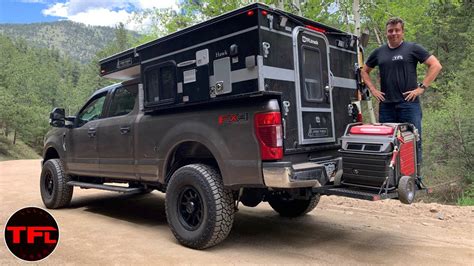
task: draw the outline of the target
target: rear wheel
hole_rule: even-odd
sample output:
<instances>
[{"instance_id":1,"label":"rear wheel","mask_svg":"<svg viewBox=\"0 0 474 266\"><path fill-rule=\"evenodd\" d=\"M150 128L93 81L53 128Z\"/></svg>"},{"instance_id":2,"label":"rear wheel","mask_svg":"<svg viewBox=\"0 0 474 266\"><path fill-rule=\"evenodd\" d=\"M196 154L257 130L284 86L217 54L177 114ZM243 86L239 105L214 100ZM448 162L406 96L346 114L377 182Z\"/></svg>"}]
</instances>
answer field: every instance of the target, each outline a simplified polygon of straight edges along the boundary
<instances>
[{"instance_id":1,"label":"rear wheel","mask_svg":"<svg viewBox=\"0 0 474 266\"><path fill-rule=\"evenodd\" d=\"M67 182L70 181L70 176L65 173L63 165L60 159L50 159L43 164L40 180L40 189L41 195L43 202L47 208L54 209L63 207L68 206L72 198L73 192L73 187L67 185Z\"/></svg>"},{"instance_id":2,"label":"rear wheel","mask_svg":"<svg viewBox=\"0 0 474 266\"><path fill-rule=\"evenodd\" d=\"M234 204L232 191L225 188L220 175L214 168L207 165L199 164L192 164L180 168L173 174L169 182L166 193L166 211L168 223L174 235L180 243L186 246L197 249L203 249L216 245L225 239L229 233L232 227L234 216Z\"/></svg>"},{"instance_id":3,"label":"rear wheel","mask_svg":"<svg viewBox=\"0 0 474 266\"><path fill-rule=\"evenodd\" d=\"M282 216L285 217L297 217L305 214L313 210L317 205L320 199L320 194L312 195L308 200L294 199L285 199L284 197L277 195L272 195L268 200L268 202L272 208Z\"/></svg>"},{"instance_id":4,"label":"rear wheel","mask_svg":"<svg viewBox=\"0 0 474 266\"><path fill-rule=\"evenodd\" d=\"M416 192L415 183L415 178L410 176L402 176L400 179L398 187L398 193L400 201L405 204L411 204L414 200Z\"/></svg>"}]
</instances>

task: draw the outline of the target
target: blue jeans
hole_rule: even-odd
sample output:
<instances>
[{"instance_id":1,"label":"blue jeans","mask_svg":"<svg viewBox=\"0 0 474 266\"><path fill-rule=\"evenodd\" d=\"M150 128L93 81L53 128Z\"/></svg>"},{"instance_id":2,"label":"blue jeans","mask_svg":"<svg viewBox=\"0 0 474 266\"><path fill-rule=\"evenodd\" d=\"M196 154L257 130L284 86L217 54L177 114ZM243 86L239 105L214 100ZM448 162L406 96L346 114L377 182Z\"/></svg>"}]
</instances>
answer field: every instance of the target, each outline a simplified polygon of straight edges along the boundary
<instances>
[{"instance_id":1,"label":"blue jeans","mask_svg":"<svg viewBox=\"0 0 474 266\"><path fill-rule=\"evenodd\" d=\"M421 166L422 158L422 152L421 141L422 129L421 125L422 121L422 113L421 106L419 102L403 102L399 103L380 103L379 110L379 123L410 123L414 125L418 130L420 136L420 140L417 144L417 158L418 166ZM420 168L418 167L418 172L420 175Z\"/></svg>"}]
</instances>

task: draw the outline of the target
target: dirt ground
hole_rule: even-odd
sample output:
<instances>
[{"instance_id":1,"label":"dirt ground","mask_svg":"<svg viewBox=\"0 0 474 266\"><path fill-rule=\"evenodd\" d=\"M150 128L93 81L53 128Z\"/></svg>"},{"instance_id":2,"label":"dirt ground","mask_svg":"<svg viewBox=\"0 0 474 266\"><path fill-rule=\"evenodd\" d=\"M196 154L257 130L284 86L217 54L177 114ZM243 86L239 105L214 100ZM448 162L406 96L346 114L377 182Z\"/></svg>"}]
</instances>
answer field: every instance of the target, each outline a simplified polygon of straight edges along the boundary
<instances>
[{"instance_id":1,"label":"dirt ground","mask_svg":"<svg viewBox=\"0 0 474 266\"><path fill-rule=\"evenodd\" d=\"M323 197L317 208L306 216L294 219L280 218L265 202L254 208L241 207L235 218L235 222L230 236L218 246L202 251L192 250L179 245L168 228L165 215L164 194L157 192L141 196L75 188L71 208L50 211L59 224L61 236L56 251L39 264L277 264L397 264L474 265L474 207L462 207L420 203L404 205L395 200L375 202L369 202L338 197ZM3 239L6 220L18 209L28 206L44 207L40 198L39 187L40 160L0 161L0 226ZM8 251L2 238L0 242L0 265L22 263Z\"/></svg>"}]
</instances>

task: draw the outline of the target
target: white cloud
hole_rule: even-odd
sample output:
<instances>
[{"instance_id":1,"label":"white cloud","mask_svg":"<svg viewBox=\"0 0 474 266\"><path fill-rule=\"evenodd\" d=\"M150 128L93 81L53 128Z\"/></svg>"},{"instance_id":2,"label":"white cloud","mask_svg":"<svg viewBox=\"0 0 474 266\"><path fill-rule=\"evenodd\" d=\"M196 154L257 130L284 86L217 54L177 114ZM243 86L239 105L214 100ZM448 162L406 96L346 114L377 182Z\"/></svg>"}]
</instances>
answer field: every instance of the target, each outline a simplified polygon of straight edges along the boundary
<instances>
[{"instance_id":1,"label":"white cloud","mask_svg":"<svg viewBox=\"0 0 474 266\"><path fill-rule=\"evenodd\" d=\"M69 0L62 3L59 2L49 6L47 9L42 10L43 15L48 16L54 16L64 18L73 21L90 25L111 26L117 25L120 22L124 23L126 28L132 30L139 30L143 28L145 24L150 22L145 21L141 24L132 21L131 17L138 11L150 8L171 8L178 10L177 0L163 0L159 1L147 0L85 0Z\"/></svg>"},{"instance_id":2,"label":"white cloud","mask_svg":"<svg viewBox=\"0 0 474 266\"><path fill-rule=\"evenodd\" d=\"M113 11L103 8L99 8L95 9L89 9L88 11L79 13L68 17L70 20L90 25L110 26L114 26L120 22L127 24L131 14L127 13L125 10Z\"/></svg>"},{"instance_id":3,"label":"white cloud","mask_svg":"<svg viewBox=\"0 0 474 266\"><path fill-rule=\"evenodd\" d=\"M46 16L66 17L68 17L68 3L57 3L51 6L47 9L42 10L42 14Z\"/></svg>"}]
</instances>

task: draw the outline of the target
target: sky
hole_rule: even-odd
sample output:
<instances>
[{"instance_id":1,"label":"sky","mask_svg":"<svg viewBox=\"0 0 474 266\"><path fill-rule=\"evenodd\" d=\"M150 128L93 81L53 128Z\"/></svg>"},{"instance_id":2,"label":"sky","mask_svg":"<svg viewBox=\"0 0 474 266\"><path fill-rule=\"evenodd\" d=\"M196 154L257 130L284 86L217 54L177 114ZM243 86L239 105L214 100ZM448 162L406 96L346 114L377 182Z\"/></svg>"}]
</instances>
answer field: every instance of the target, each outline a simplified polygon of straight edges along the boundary
<instances>
[{"instance_id":1,"label":"sky","mask_svg":"<svg viewBox=\"0 0 474 266\"><path fill-rule=\"evenodd\" d=\"M47 22L66 20L83 23L89 25L114 26L120 22L124 23L126 28L133 30L138 30L142 27L136 22L131 22L130 18L135 12L149 8L172 8L177 9L177 0L0 0L0 23L24 23Z\"/></svg>"}]
</instances>

